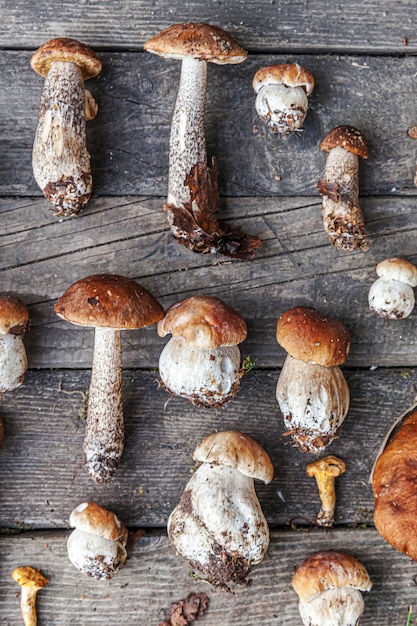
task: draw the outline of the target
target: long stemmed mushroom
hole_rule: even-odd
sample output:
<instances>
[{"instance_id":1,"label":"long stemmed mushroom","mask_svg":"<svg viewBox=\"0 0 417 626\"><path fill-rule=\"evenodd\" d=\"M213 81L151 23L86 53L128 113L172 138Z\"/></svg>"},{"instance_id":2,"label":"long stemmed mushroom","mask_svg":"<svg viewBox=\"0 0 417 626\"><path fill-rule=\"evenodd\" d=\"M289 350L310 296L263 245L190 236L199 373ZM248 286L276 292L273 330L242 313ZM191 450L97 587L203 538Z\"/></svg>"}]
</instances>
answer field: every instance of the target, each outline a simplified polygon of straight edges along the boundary
<instances>
[{"instance_id":1,"label":"long stemmed mushroom","mask_svg":"<svg viewBox=\"0 0 417 626\"><path fill-rule=\"evenodd\" d=\"M164 314L162 307L146 290L133 280L120 276L107 274L89 276L74 283L59 299L55 305L55 314L74 324L95 328L95 338L92 371L88 397L84 449L87 467L91 477L97 482L108 482L116 470L122 454L124 437L122 397L121 389L122 383L121 337L120 331L124 329L136 329L153 324L161 319Z\"/></svg>"},{"instance_id":2,"label":"long stemmed mushroom","mask_svg":"<svg viewBox=\"0 0 417 626\"><path fill-rule=\"evenodd\" d=\"M84 89L84 81L98 75L103 67L97 55L85 45L75 40L66 38L58 38L47 42L34 53L31 60L31 68L46 78L42 96L39 118L33 148L32 164L35 179L50 203L55 215L62 216L76 215L85 207L92 193L92 180L90 164L90 156L87 149L85 122L96 117L97 106L91 94Z\"/></svg>"},{"instance_id":3,"label":"long stemmed mushroom","mask_svg":"<svg viewBox=\"0 0 417 626\"><path fill-rule=\"evenodd\" d=\"M180 84L172 121L170 141L168 195L165 207L172 231L178 242L195 252L206 253L218 251L231 257L252 258L254 249L260 247L261 243L259 239L236 232L218 224L216 217L218 209L217 170L207 168L207 160L204 119L207 75L207 62L219 64L239 64L247 58L247 52L228 34L220 28L208 24L196 23L184 23L171 26L144 43L144 50L166 58L180 59L182 63Z\"/></svg>"},{"instance_id":4,"label":"long stemmed mushroom","mask_svg":"<svg viewBox=\"0 0 417 626\"><path fill-rule=\"evenodd\" d=\"M18 584L21 588L21 609L23 621L25 626L37 626L36 601L37 592L44 587L48 583L48 579L43 576L40 571L30 566L22 566L16 568L12 571L11 576Z\"/></svg>"}]
</instances>

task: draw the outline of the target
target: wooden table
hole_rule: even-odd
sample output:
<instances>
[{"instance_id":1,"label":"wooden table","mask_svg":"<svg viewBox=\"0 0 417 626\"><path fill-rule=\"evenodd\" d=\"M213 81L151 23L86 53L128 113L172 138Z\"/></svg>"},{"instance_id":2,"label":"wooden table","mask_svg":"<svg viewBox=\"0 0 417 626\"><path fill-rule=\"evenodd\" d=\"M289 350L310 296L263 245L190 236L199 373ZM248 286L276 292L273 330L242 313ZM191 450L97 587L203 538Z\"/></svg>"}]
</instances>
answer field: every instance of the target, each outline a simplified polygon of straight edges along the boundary
<instances>
[{"instance_id":1,"label":"wooden table","mask_svg":"<svg viewBox=\"0 0 417 626\"><path fill-rule=\"evenodd\" d=\"M367 480L378 448L391 421L412 403L417 389L417 312L401 322L379 320L368 311L367 295L378 261L397 254L417 263L417 192L413 183L417 146L407 131L417 123L417 23L414 2L291 0L202 1L182 2L154 1L55 3L2 0L0 22L0 253L1 291L17 294L30 308L31 328L25 340L31 367L23 386L1 398L0 413L6 432L0 458L0 624L21 624L17 585L9 577L15 565L30 564L41 569L51 582L38 596L39 624L157 625L173 602L193 591L205 591L211 600L201 625L301 624L291 578L294 567L315 550L344 549L362 560L373 580L361 625L406 625L409 605L417 604L417 565L382 541L372 523L373 495ZM119 470L110 485L94 485L83 467L83 399L89 383L93 333L58 320L53 311L54 302L74 280L101 271L134 277L166 307L192 294L217 294L247 319L249 332L241 353L257 358L256 368L243 379L240 394L221 410L198 409L158 388L158 357L164 342L153 328L123 334L126 447ZM252 262L233 262L220 255L195 255L173 241L162 207L166 196L169 131L179 78L180 64L143 53L143 42L170 24L188 20L209 22L227 29L250 53L247 62L237 66L209 66L206 119L208 152L218 157L222 216L229 224L262 238L263 246ZM263 562L252 571L252 585L227 594L191 577L188 565L175 555L166 537L166 521L193 470L192 451L202 436L222 429L236 429L255 437L271 455L276 471L272 484L256 488L271 530L271 545ZM348 468L337 484L338 502L334 529L313 528L310 523L319 508L317 488L304 469L315 457L295 449L286 437L274 390L286 354L275 340L276 319L289 307L306 304L345 321L352 334L352 350L343 370L351 390L351 407L338 440L327 450L345 459ZM68 35L89 44L103 59L103 73L87 85L99 103L99 115L87 126L96 196L77 219L56 219L31 176L31 151L43 82L29 67L30 56L46 39ZM360 127L370 144L371 157L360 165L361 201L371 242L369 252L340 253L328 243L321 221L321 200L316 187L326 159L318 144L329 130L342 123ZM66 550L70 511L84 500L94 500L116 512L132 531L146 529L146 535L130 546L127 565L111 582L99 583L80 574L68 561ZM315 74L316 86L303 133L284 141L271 133L256 117L251 81L258 67L295 60Z\"/></svg>"}]
</instances>

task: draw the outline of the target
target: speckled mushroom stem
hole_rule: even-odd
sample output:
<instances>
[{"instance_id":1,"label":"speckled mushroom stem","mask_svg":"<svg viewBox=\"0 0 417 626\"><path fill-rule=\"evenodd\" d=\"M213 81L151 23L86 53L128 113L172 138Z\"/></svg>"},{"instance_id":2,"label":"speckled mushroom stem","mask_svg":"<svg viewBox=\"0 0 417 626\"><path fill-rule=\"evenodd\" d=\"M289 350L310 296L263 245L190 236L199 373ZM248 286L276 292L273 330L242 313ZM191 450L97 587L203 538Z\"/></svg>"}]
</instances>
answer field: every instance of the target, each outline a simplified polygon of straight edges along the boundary
<instances>
[{"instance_id":1,"label":"speckled mushroom stem","mask_svg":"<svg viewBox=\"0 0 417 626\"><path fill-rule=\"evenodd\" d=\"M119 330L104 328L95 328L94 352L90 386L89 388L84 449L88 471L92 479L99 483L110 481L117 467L123 451L124 433L122 398L122 369L121 338Z\"/></svg>"},{"instance_id":2,"label":"speckled mushroom stem","mask_svg":"<svg viewBox=\"0 0 417 626\"><path fill-rule=\"evenodd\" d=\"M85 126L86 118L86 97L82 72L76 63L58 61L53 63L46 78L42 97L38 124L34 142L32 159L34 178L51 204L56 215L67 216L78 214L88 202L92 192L92 180L90 164L90 156L87 149ZM94 108L89 98L89 109Z\"/></svg>"}]
</instances>

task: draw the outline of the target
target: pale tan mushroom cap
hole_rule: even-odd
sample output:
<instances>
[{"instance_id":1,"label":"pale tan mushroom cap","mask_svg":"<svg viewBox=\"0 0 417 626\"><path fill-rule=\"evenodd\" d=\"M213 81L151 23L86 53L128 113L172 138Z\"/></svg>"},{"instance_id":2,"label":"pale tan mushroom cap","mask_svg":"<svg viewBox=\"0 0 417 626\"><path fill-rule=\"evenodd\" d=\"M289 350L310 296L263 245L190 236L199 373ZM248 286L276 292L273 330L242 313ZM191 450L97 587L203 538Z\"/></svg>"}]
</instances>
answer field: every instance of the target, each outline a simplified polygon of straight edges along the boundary
<instances>
[{"instance_id":1,"label":"pale tan mushroom cap","mask_svg":"<svg viewBox=\"0 0 417 626\"><path fill-rule=\"evenodd\" d=\"M230 35L220 28L209 24L201 23L183 23L173 25L148 40L144 45L144 50L166 58L181 59L188 56L197 59L220 64L236 64L244 61L248 54Z\"/></svg>"},{"instance_id":2,"label":"pale tan mushroom cap","mask_svg":"<svg viewBox=\"0 0 417 626\"><path fill-rule=\"evenodd\" d=\"M124 545L127 543L128 531L125 526L114 513L102 507L94 502L86 502L77 506L72 512L70 516L70 526L79 530L99 536L112 541L119 541Z\"/></svg>"},{"instance_id":3,"label":"pale tan mushroom cap","mask_svg":"<svg viewBox=\"0 0 417 626\"><path fill-rule=\"evenodd\" d=\"M122 329L133 329L151 325L162 319L164 312L161 306L153 296L132 279L112 274L102 274L89 276L78 281L68 288L56 303L54 309L56 314L71 323L83 326Z\"/></svg>"},{"instance_id":4,"label":"pale tan mushroom cap","mask_svg":"<svg viewBox=\"0 0 417 626\"><path fill-rule=\"evenodd\" d=\"M255 73L252 84L255 92L258 93L263 86L274 84L282 84L288 87L304 87L307 96L311 94L314 88L315 81L313 76L310 71L296 63L285 63L261 68Z\"/></svg>"},{"instance_id":5,"label":"pale tan mushroom cap","mask_svg":"<svg viewBox=\"0 0 417 626\"><path fill-rule=\"evenodd\" d=\"M350 126L343 125L335 128L329 132L320 144L320 149L327 152L336 147L339 146L352 153L365 159L369 157L369 149L364 136L360 130Z\"/></svg>"},{"instance_id":6,"label":"pale tan mushroom cap","mask_svg":"<svg viewBox=\"0 0 417 626\"><path fill-rule=\"evenodd\" d=\"M169 307L164 317L158 324L158 335L163 337L170 333L175 337L182 337L186 343L197 348L208 349L223 346L234 346L245 340L247 335L247 326L245 320L232 308L216 297L210 296L193 296Z\"/></svg>"},{"instance_id":7,"label":"pale tan mushroom cap","mask_svg":"<svg viewBox=\"0 0 417 626\"><path fill-rule=\"evenodd\" d=\"M338 477L346 471L346 463L341 459L333 455L330 455L309 464L306 468L306 472L309 477L320 475L332 477Z\"/></svg>"},{"instance_id":8,"label":"pale tan mushroom cap","mask_svg":"<svg viewBox=\"0 0 417 626\"><path fill-rule=\"evenodd\" d=\"M72 62L79 66L82 72L85 81L96 76L101 72L102 66L101 60L90 48L76 40L68 38L57 38L49 41L42 45L33 55L30 62L32 69L41 75L46 77L53 63L58 62Z\"/></svg>"},{"instance_id":9,"label":"pale tan mushroom cap","mask_svg":"<svg viewBox=\"0 0 417 626\"><path fill-rule=\"evenodd\" d=\"M36 589L41 589L48 583L48 579L45 578L40 572L40 571L30 566L23 566L16 568L12 571L11 576L20 586L24 587L28 587Z\"/></svg>"},{"instance_id":10,"label":"pale tan mushroom cap","mask_svg":"<svg viewBox=\"0 0 417 626\"><path fill-rule=\"evenodd\" d=\"M364 566L354 557L345 552L320 552L310 555L296 570L292 579L292 584L294 589L302 602L307 602L319 594L329 589L339 589L345 587L351 587L363 591L369 591L372 587L372 583Z\"/></svg>"},{"instance_id":11,"label":"pale tan mushroom cap","mask_svg":"<svg viewBox=\"0 0 417 626\"><path fill-rule=\"evenodd\" d=\"M24 335L28 328L29 322L29 313L25 304L18 298L10 295L0 294L0 334L6 334L8 333L21 336Z\"/></svg>"},{"instance_id":12,"label":"pale tan mushroom cap","mask_svg":"<svg viewBox=\"0 0 417 626\"><path fill-rule=\"evenodd\" d=\"M267 484L273 479L274 469L270 457L260 445L249 436L235 431L224 431L212 434L199 442L194 451L193 456L193 460L205 463L210 463L229 466L238 470L246 476L260 480Z\"/></svg>"},{"instance_id":13,"label":"pale tan mushroom cap","mask_svg":"<svg viewBox=\"0 0 417 626\"><path fill-rule=\"evenodd\" d=\"M406 259L394 257L393 258L389 258L382 261L377 265L376 270L378 276L398 281L406 284L412 287L417 287L417 267Z\"/></svg>"}]
</instances>

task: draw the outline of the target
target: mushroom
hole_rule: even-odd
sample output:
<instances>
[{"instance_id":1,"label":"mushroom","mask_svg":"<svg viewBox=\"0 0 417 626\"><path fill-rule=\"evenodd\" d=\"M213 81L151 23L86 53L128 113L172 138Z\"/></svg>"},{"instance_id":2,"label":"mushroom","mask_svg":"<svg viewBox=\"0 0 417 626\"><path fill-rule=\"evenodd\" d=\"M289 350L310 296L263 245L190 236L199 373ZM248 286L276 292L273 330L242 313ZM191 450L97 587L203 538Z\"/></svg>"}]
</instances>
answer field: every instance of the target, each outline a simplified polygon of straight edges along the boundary
<instances>
[{"instance_id":1,"label":"mushroom","mask_svg":"<svg viewBox=\"0 0 417 626\"><path fill-rule=\"evenodd\" d=\"M22 337L23 337L27 330L29 325L29 314L26 305L18 298L10 295L0 294L0 394L16 389L23 383L28 366L27 356Z\"/></svg>"},{"instance_id":2,"label":"mushroom","mask_svg":"<svg viewBox=\"0 0 417 626\"><path fill-rule=\"evenodd\" d=\"M319 453L334 440L347 414L350 398L349 389L339 365L346 360L350 347L350 336L347 327L337 319L323 316L313 308L301 306L287 310L278 320L276 335L277 341L288 353L277 384L276 395L284 420L285 425L297 446L303 451Z\"/></svg>"},{"instance_id":3,"label":"mushroom","mask_svg":"<svg viewBox=\"0 0 417 626\"><path fill-rule=\"evenodd\" d=\"M40 571L30 566L21 566L12 571L11 576L18 584L21 588L21 610L23 619L25 626L36 626L37 622L36 607L36 600L37 592L45 586L49 582L40 572Z\"/></svg>"},{"instance_id":4,"label":"mushroom","mask_svg":"<svg viewBox=\"0 0 417 626\"><path fill-rule=\"evenodd\" d=\"M127 553L125 548L128 536L128 530L115 514L94 502L84 502L75 508L70 515L70 526L76 528L68 538L67 547L69 559L79 571L97 580L104 580L112 578L126 562Z\"/></svg>"},{"instance_id":5,"label":"mushroom","mask_svg":"<svg viewBox=\"0 0 417 626\"><path fill-rule=\"evenodd\" d=\"M159 370L161 379L166 388L174 394L187 398L196 406L218 407L235 396L239 388L242 375L240 351L237 344L245 340L247 335L247 324L238 313L218 298L210 296L194 296L173 305L168 309L163 319L158 322L158 335L163 337L172 332L172 337L162 351L159 361Z\"/></svg>"},{"instance_id":6,"label":"mushroom","mask_svg":"<svg viewBox=\"0 0 417 626\"><path fill-rule=\"evenodd\" d=\"M307 476L316 478L319 494L321 501L321 508L316 518L316 525L328 527L333 526L334 518L334 514L336 502L335 479L346 471L346 465L343 460L333 455L329 455L308 465L306 469Z\"/></svg>"},{"instance_id":7,"label":"mushroom","mask_svg":"<svg viewBox=\"0 0 417 626\"><path fill-rule=\"evenodd\" d=\"M252 566L261 561L269 545L269 530L254 489L253 478L268 483L272 480L274 471L270 458L260 445L248 436L234 431L216 432L202 440L195 449L193 459L201 463L194 473L186 486L180 502L170 515L168 522L168 536L176 552L189 561L190 565L204 574L212 584L227 588L229 583L244 583Z\"/></svg>"},{"instance_id":8,"label":"mushroom","mask_svg":"<svg viewBox=\"0 0 417 626\"><path fill-rule=\"evenodd\" d=\"M32 163L35 180L50 203L52 208L57 216L66 216L77 215L87 203L92 193L92 180L89 154L87 148L85 125L86 120L93 119L97 111L97 106L90 92L84 90L84 81L96 76L101 72L102 64L97 55L85 45L73 39L57 38L44 43L34 54L31 59L31 68L46 78L42 96L39 118L33 148Z\"/></svg>"},{"instance_id":9,"label":"mushroom","mask_svg":"<svg viewBox=\"0 0 417 626\"><path fill-rule=\"evenodd\" d=\"M337 248L347 251L358 249L368 251L369 241L366 234L363 214L359 204L359 167L358 156L367 159L369 155L369 150L363 134L355 128L348 126L338 126L331 131L320 144L320 148L324 151L329 152L326 163L323 177L318 184L318 188L322 196L322 212L324 228L328 235L331 243Z\"/></svg>"},{"instance_id":10,"label":"mushroom","mask_svg":"<svg viewBox=\"0 0 417 626\"><path fill-rule=\"evenodd\" d=\"M371 591L372 583L364 566L355 557L343 552L330 551L311 554L296 570L292 579L292 585L299 597L299 610L304 626L357 626L364 609L364 602L361 591Z\"/></svg>"},{"instance_id":11,"label":"mushroom","mask_svg":"<svg viewBox=\"0 0 417 626\"><path fill-rule=\"evenodd\" d=\"M239 258L253 258L253 249L262 246L257 237L247 236L219 225L215 215L218 211L217 170L215 166L210 170L207 166L207 159L204 122L208 62L222 65L242 63L247 57L247 51L240 47L230 35L216 26L200 23L184 23L171 26L144 43L144 50L165 58L182 60L180 84L174 111L171 129L169 158L168 195L165 207L172 232L179 243L196 252L207 253L218 251L226 255Z\"/></svg>"},{"instance_id":12,"label":"mushroom","mask_svg":"<svg viewBox=\"0 0 417 626\"><path fill-rule=\"evenodd\" d=\"M286 136L290 133L301 129L308 111L308 97L314 89L314 77L308 70L297 63L286 63L262 68L257 71L253 79L252 86L257 95L255 107L260 118L276 133Z\"/></svg>"},{"instance_id":13,"label":"mushroom","mask_svg":"<svg viewBox=\"0 0 417 626\"><path fill-rule=\"evenodd\" d=\"M68 288L55 304L54 310L58 316L73 324L95 328L94 350L91 380L89 388L84 446L87 467L91 478L97 482L109 482L117 468L123 450L124 430L123 422L122 389L121 329L136 329L153 324L162 318L164 313L162 307L146 290L133 280L125 277L110 274L91 275L78 281Z\"/></svg>"},{"instance_id":14,"label":"mushroom","mask_svg":"<svg viewBox=\"0 0 417 626\"><path fill-rule=\"evenodd\" d=\"M415 300L413 288L417 286L417 267L405 259L394 257L383 260L376 266L376 272L379 277L370 288L368 299L370 310L380 317L391 319L402 319L408 317L414 308Z\"/></svg>"}]
</instances>

